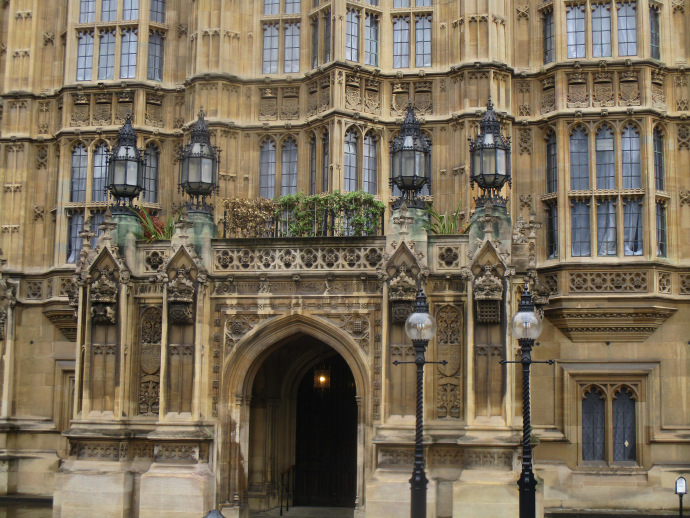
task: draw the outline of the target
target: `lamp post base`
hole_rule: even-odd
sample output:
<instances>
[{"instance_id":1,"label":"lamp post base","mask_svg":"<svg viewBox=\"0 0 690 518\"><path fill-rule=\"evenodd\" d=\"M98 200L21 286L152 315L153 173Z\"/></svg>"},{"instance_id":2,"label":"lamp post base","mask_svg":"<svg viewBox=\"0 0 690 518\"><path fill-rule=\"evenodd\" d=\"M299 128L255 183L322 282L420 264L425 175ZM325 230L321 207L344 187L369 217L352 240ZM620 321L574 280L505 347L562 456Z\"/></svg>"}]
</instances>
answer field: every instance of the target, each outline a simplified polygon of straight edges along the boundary
<instances>
[{"instance_id":1,"label":"lamp post base","mask_svg":"<svg viewBox=\"0 0 690 518\"><path fill-rule=\"evenodd\" d=\"M519 514L520 518L535 518L536 514L536 490L537 482L534 476L533 472L523 470L517 484L519 488Z\"/></svg>"},{"instance_id":2,"label":"lamp post base","mask_svg":"<svg viewBox=\"0 0 690 518\"><path fill-rule=\"evenodd\" d=\"M427 491L428 481L423 468L419 468L415 466L412 477L410 478L411 492L411 518L422 518L426 517L427 497Z\"/></svg>"}]
</instances>

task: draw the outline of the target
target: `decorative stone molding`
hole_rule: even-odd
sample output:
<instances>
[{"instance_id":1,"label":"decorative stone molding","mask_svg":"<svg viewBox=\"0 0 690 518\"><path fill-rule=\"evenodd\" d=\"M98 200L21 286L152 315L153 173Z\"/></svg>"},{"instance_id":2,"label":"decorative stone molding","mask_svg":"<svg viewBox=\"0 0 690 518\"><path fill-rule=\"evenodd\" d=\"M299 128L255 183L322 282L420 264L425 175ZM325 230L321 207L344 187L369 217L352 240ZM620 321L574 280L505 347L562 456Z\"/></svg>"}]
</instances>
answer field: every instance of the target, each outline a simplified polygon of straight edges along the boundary
<instances>
[{"instance_id":1,"label":"decorative stone molding","mask_svg":"<svg viewBox=\"0 0 690 518\"><path fill-rule=\"evenodd\" d=\"M483 273L475 278L474 283L474 296L475 300L501 300L503 295L503 285L501 279L494 273L497 268L493 265L485 265L483 268Z\"/></svg>"},{"instance_id":2,"label":"decorative stone molding","mask_svg":"<svg viewBox=\"0 0 690 518\"><path fill-rule=\"evenodd\" d=\"M510 470L512 469L514 453L510 450L502 449L476 449L466 449L463 456L465 469L487 469Z\"/></svg>"},{"instance_id":3,"label":"decorative stone molding","mask_svg":"<svg viewBox=\"0 0 690 518\"><path fill-rule=\"evenodd\" d=\"M604 293L609 292L613 293L617 292L622 293L643 293L648 291L648 275L646 271L617 271L603 272L572 272L568 274L568 289L569 293Z\"/></svg>"},{"instance_id":4,"label":"decorative stone molding","mask_svg":"<svg viewBox=\"0 0 690 518\"><path fill-rule=\"evenodd\" d=\"M89 301L91 305L91 314L92 318L95 323L113 324L117 323L117 306L116 308L118 289L115 274L115 270L109 267L101 268L95 268L91 273L97 273L97 277L91 284L89 292Z\"/></svg>"},{"instance_id":5,"label":"decorative stone molding","mask_svg":"<svg viewBox=\"0 0 690 518\"><path fill-rule=\"evenodd\" d=\"M189 324L193 323L193 305L195 292L195 288L191 276L191 269L182 267L177 269L175 277L169 282L167 291L169 308L168 315L170 322L176 324Z\"/></svg>"},{"instance_id":6,"label":"decorative stone molding","mask_svg":"<svg viewBox=\"0 0 690 518\"><path fill-rule=\"evenodd\" d=\"M378 466L385 467L411 466L414 461L414 450L411 448L379 448L377 454L378 459L377 462Z\"/></svg>"},{"instance_id":7,"label":"decorative stone molding","mask_svg":"<svg viewBox=\"0 0 690 518\"><path fill-rule=\"evenodd\" d=\"M618 306L607 304L606 306L571 308L567 307L545 307L544 312L549 321L574 342L639 342L644 341L670 317L676 312L677 308L669 306L653 305L640 306L636 307L628 305Z\"/></svg>"}]
</instances>

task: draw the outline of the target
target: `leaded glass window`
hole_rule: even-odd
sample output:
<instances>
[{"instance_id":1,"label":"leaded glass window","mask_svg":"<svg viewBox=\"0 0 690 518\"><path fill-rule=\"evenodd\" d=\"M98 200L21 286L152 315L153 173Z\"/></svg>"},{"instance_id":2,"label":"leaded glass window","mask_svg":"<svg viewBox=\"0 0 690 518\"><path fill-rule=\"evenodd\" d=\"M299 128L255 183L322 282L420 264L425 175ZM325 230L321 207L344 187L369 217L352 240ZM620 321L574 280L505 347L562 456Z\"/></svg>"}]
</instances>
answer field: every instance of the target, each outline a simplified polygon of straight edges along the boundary
<instances>
[{"instance_id":1,"label":"leaded glass window","mask_svg":"<svg viewBox=\"0 0 690 518\"><path fill-rule=\"evenodd\" d=\"M295 14L300 13L301 9L301 1L299 0L285 0L285 10L286 14Z\"/></svg>"},{"instance_id":2,"label":"leaded glass window","mask_svg":"<svg viewBox=\"0 0 690 518\"><path fill-rule=\"evenodd\" d=\"M393 7L395 8L399 8L410 7L410 0L393 0Z\"/></svg>"},{"instance_id":3,"label":"leaded glass window","mask_svg":"<svg viewBox=\"0 0 690 518\"><path fill-rule=\"evenodd\" d=\"M143 202L158 203L158 188L159 166L159 152L156 146L151 144L146 147L145 154L145 165L143 175L144 190L143 195Z\"/></svg>"},{"instance_id":4,"label":"leaded glass window","mask_svg":"<svg viewBox=\"0 0 690 518\"><path fill-rule=\"evenodd\" d=\"M619 56L630 56L637 55L637 33L636 4L633 2L629 3L618 4L618 52Z\"/></svg>"},{"instance_id":5,"label":"leaded glass window","mask_svg":"<svg viewBox=\"0 0 690 518\"><path fill-rule=\"evenodd\" d=\"M613 422L613 461L636 461L636 428L635 401L629 388L616 394L612 402Z\"/></svg>"},{"instance_id":6,"label":"leaded glass window","mask_svg":"<svg viewBox=\"0 0 690 518\"><path fill-rule=\"evenodd\" d=\"M327 11L324 16L324 63L330 62L331 58L331 22L330 11Z\"/></svg>"},{"instance_id":7,"label":"leaded glass window","mask_svg":"<svg viewBox=\"0 0 690 518\"><path fill-rule=\"evenodd\" d=\"M165 23L166 5L166 0L151 0L150 9L150 18L152 22Z\"/></svg>"},{"instance_id":8,"label":"leaded glass window","mask_svg":"<svg viewBox=\"0 0 690 518\"><path fill-rule=\"evenodd\" d=\"M547 248L547 259L553 259L558 257L558 208L556 204L547 205L546 214L546 220L547 226L546 230Z\"/></svg>"},{"instance_id":9,"label":"leaded glass window","mask_svg":"<svg viewBox=\"0 0 690 518\"><path fill-rule=\"evenodd\" d=\"M260 173L259 177L260 181L260 191L259 195L264 198L271 199L275 197L275 185L276 163L276 148L274 140L267 140L261 145L260 156Z\"/></svg>"},{"instance_id":10,"label":"leaded glass window","mask_svg":"<svg viewBox=\"0 0 690 518\"><path fill-rule=\"evenodd\" d=\"M590 210L586 203L579 201L574 203L571 208L571 233L572 237L571 250L572 257L582 257L590 255Z\"/></svg>"},{"instance_id":11,"label":"leaded glass window","mask_svg":"<svg viewBox=\"0 0 690 518\"><path fill-rule=\"evenodd\" d=\"M102 234L102 230L99 228L101 224L105 222L105 214L102 212L93 212L90 217L91 221L90 230L94 235L91 239L91 249L95 249L97 244L98 237Z\"/></svg>"},{"instance_id":12,"label":"leaded glass window","mask_svg":"<svg viewBox=\"0 0 690 518\"><path fill-rule=\"evenodd\" d=\"M666 220L666 206L661 200L656 203L656 221L657 255L659 257L667 257L667 243Z\"/></svg>"},{"instance_id":13,"label":"leaded glass window","mask_svg":"<svg viewBox=\"0 0 690 518\"><path fill-rule=\"evenodd\" d=\"M654 153L654 166L655 188L661 191L665 190L664 154L664 150L663 135L660 129L656 128L653 133Z\"/></svg>"},{"instance_id":14,"label":"leaded glass window","mask_svg":"<svg viewBox=\"0 0 690 518\"><path fill-rule=\"evenodd\" d=\"M110 30L105 30L100 32L98 72L98 79L113 79L114 75L115 43L115 32Z\"/></svg>"},{"instance_id":15,"label":"leaded glass window","mask_svg":"<svg viewBox=\"0 0 690 518\"><path fill-rule=\"evenodd\" d=\"M596 136L595 142L596 152L596 189L615 189L615 170L614 143L613 132L606 126L600 129Z\"/></svg>"},{"instance_id":16,"label":"leaded glass window","mask_svg":"<svg viewBox=\"0 0 690 518\"><path fill-rule=\"evenodd\" d=\"M264 15L270 15L279 14L280 0L264 0Z\"/></svg>"},{"instance_id":17,"label":"leaded glass window","mask_svg":"<svg viewBox=\"0 0 690 518\"><path fill-rule=\"evenodd\" d=\"M623 130L621 142L622 150L622 185L624 189L637 189L641 188L641 167L640 144L639 132L635 126L629 125Z\"/></svg>"},{"instance_id":18,"label":"leaded glass window","mask_svg":"<svg viewBox=\"0 0 690 518\"><path fill-rule=\"evenodd\" d=\"M578 128L572 134L570 138L570 170L571 190L585 190L589 189L589 160L588 137L586 131L582 128Z\"/></svg>"},{"instance_id":19,"label":"leaded glass window","mask_svg":"<svg viewBox=\"0 0 690 518\"><path fill-rule=\"evenodd\" d=\"M394 18L393 27L393 34L394 38L393 45L393 68L404 68L409 67L409 54L410 50L409 41L410 35L409 18L403 17Z\"/></svg>"},{"instance_id":20,"label":"leaded glass window","mask_svg":"<svg viewBox=\"0 0 690 518\"><path fill-rule=\"evenodd\" d=\"M290 23L285 25L284 34L284 73L295 73L299 72L300 48L300 23Z\"/></svg>"},{"instance_id":21,"label":"leaded glass window","mask_svg":"<svg viewBox=\"0 0 690 518\"><path fill-rule=\"evenodd\" d=\"M136 30L131 29L127 29L122 31L121 48L120 78L134 78L136 75L137 47L137 35Z\"/></svg>"},{"instance_id":22,"label":"leaded glass window","mask_svg":"<svg viewBox=\"0 0 690 518\"><path fill-rule=\"evenodd\" d=\"M74 150L72 154L70 192L70 202L85 202L86 190L87 166L88 160L87 151L85 145L78 145Z\"/></svg>"},{"instance_id":23,"label":"leaded glass window","mask_svg":"<svg viewBox=\"0 0 690 518\"><path fill-rule=\"evenodd\" d=\"M369 12L365 18L365 65L378 66L378 55L379 27L378 16Z\"/></svg>"},{"instance_id":24,"label":"leaded glass window","mask_svg":"<svg viewBox=\"0 0 690 518\"><path fill-rule=\"evenodd\" d=\"M149 80L162 81L164 57L164 44L163 35L155 32L150 32L149 36L148 57L147 77Z\"/></svg>"},{"instance_id":25,"label":"leaded glass window","mask_svg":"<svg viewBox=\"0 0 690 518\"><path fill-rule=\"evenodd\" d=\"M329 157L330 153L329 149L330 145L329 140L329 133L325 131L322 140L322 192L327 192L329 188L329 183L330 159Z\"/></svg>"},{"instance_id":26,"label":"leaded glass window","mask_svg":"<svg viewBox=\"0 0 690 518\"><path fill-rule=\"evenodd\" d=\"M281 195L296 194L297 190L297 146L296 141L292 138L288 138L282 146L281 159Z\"/></svg>"},{"instance_id":27,"label":"leaded glass window","mask_svg":"<svg viewBox=\"0 0 690 518\"><path fill-rule=\"evenodd\" d=\"M277 73L278 71L278 24L263 24L263 47L262 72L266 74Z\"/></svg>"},{"instance_id":28,"label":"leaded glass window","mask_svg":"<svg viewBox=\"0 0 690 518\"><path fill-rule=\"evenodd\" d=\"M597 211L597 252L598 256L615 256L617 253L617 236L616 213L616 207L613 201L607 200L598 204Z\"/></svg>"},{"instance_id":29,"label":"leaded glass window","mask_svg":"<svg viewBox=\"0 0 690 518\"><path fill-rule=\"evenodd\" d=\"M432 63L431 48L431 16L417 16L415 20L415 67L430 67Z\"/></svg>"},{"instance_id":30,"label":"leaded glass window","mask_svg":"<svg viewBox=\"0 0 690 518\"><path fill-rule=\"evenodd\" d=\"M92 201L99 202L106 201L107 169L107 148L105 144L100 144L95 150L93 162Z\"/></svg>"},{"instance_id":31,"label":"leaded glass window","mask_svg":"<svg viewBox=\"0 0 690 518\"><path fill-rule=\"evenodd\" d=\"M358 62L359 58L359 11L352 9L347 11L346 28L346 41L345 56L346 60Z\"/></svg>"},{"instance_id":32,"label":"leaded glass window","mask_svg":"<svg viewBox=\"0 0 690 518\"><path fill-rule=\"evenodd\" d=\"M415 0L415 6L418 7L428 7L432 6L432 0Z\"/></svg>"},{"instance_id":33,"label":"leaded glass window","mask_svg":"<svg viewBox=\"0 0 690 518\"><path fill-rule=\"evenodd\" d=\"M91 23L95 21L95 8L96 0L81 0L80 6L80 10L79 23Z\"/></svg>"},{"instance_id":34,"label":"leaded glass window","mask_svg":"<svg viewBox=\"0 0 690 518\"><path fill-rule=\"evenodd\" d=\"M557 157L556 138L555 133L551 132L547 137L546 146L546 171L547 193L553 193L557 191L557 179L558 175L557 166Z\"/></svg>"},{"instance_id":35,"label":"leaded glass window","mask_svg":"<svg viewBox=\"0 0 690 518\"><path fill-rule=\"evenodd\" d=\"M605 461L605 408L606 402L602 395L596 389L592 388L584 395L582 402L582 458L586 461Z\"/></svg>"},{"instance_id":36,"label":"leaded glass window","mask_svg":"<svg viewBox=\"0 0 690 518\"><path fill-rule=\"evenodd\" d=\"M309 170L309 193L312 195L316 193L317 164L317 150L316 139L312 138L310 141Z\"/></svg>"},{"instance_id":37,"label":"leaded glass window","mask_svg":"<svg viewBox=\"0 0 690 518\"><path fill-rule=\"evenodd\" d=\"M84 217L82 213L76 213L71 215L68 219L67 253L67 263L76 263L82 247L82 238L78 235L84 230Z\"/></svg>"},{"instance_id":38,"label":"leaded glass window","mask_svg":"<svg viewBox=\"0 0 690 518\"><path fill-rule=\"evenodd\" d=\"M593 5L592 12L592 35L593 57L611 57L611 19L610 6L606 4Z\"/></svg>"},{"instance_id":39,"label":"leaded glass window","mask_svg":"<svg viewBox=\"0 0 690 518\"><path fill-rule=\"evenodd\" d=\"M137 20L139 16L139 0L124 0L123 20Z\"/></svg>"},{"instance_id":40,"label":"leaded glass window","mask_svg":"<svg viewBox=\"0 0 690 518\"><path fill-rule=\"evenodd\" d=\"M543 63L546 64L553 62L555 58L554 35L554 22L553 11L544 13L542 21L543 37Z\"/></svg>"},{"instance_id":41,"label":"leaded glass window","mask_svg":"<svg viewBox=\"0 0 690 518\"><path fill-rule=\"evenodd\" d=\"M585 5L575 5L566 7L567 41L567 58L581 58L585 57L586 42L585 41Z\"/></svg>"},{"instance_id":42,"label":"leaded glass window","mask_svg":"<svg viewBox=\"0 0 690 518\"><path fill-rule=\"evenodd\" d=\"M362 190L370 194L377 194L377 145L375 137L369 132L365 137L363 143L363 183Z\"/></svg>"},{"instance_id":43,"label":"leaded glass window","mask_svg":"<svg viewBox=\"0 0 690 518\"><path fill-rule=\"evenodd\" d=\"M89 81L92 79L93 57L93 32L80 32L78 36L77 72L76 79L78 81Z\"/></svg>"},{"instance_id":44,"label":"leaded glass window","mask_svg":"<svg viewBox=\"0 0 690 518\"><path fill-rule=\"evenodd\" d=\"M347 192L358 191L358 141L356 133L352 130L350 130L345 134L344 161L344 168L343 191Z\"/></svg>"},{"instance_id":45,"label":"leaded glass window","mask_svg":"<svg viewBox=\"0 0 690 518\"><path fill-rule=\"evenodd\" d=\"M643 233L642 210L642 205L641 200L633 199L627 199L624 205L624 254L627 256L638 256L643 254Z\"/></svg>"},{"instance_id":46,"label":"leaded glass window","mask_svg":"<svg viewBox=\"0 0 690 518\"><path fill-rule=\"evenodd\" d=\"M650 54L653 59L660 59L660 31L659 12L658 7L650 6Z\"/></svg>"},{"instance_id":47,"label":"leaded glass window","mask_svg":"<svg viewBox=\"0 0 690 518\"><path fill-rule=\"evenodd\" d=\"M102 0L101 9L101 21L107 22L108 21L115 21L117 17L117 0Z\"/></svg>"},{"instance_id":48,"label":"leaded glass window","mask_svg":"<svg viewBox=\"0 0 690 518\"><path fill-rule=\"evenodd\" d=\"M319 25L318 16L312 20L312 38L311 43L312 65L312 70L318 66L319 38Z\"/></svg>"}]
</instances>

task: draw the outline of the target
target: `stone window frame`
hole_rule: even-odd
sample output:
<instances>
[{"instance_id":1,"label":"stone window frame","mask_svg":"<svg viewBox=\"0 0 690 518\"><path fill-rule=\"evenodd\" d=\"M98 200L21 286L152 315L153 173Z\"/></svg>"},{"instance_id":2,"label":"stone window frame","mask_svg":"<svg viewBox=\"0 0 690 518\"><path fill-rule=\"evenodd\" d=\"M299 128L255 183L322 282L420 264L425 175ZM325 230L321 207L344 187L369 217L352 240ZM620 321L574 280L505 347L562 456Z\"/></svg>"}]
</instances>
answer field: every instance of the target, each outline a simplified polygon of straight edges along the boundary
<instances>
[{"instance_id":1,"label":"stone window frame","mask_svg":"<svg viewBox=\"0 0 690 518\"><path fill-rule=\"evenodd\" d=\"M569 443L577 446L577 457L575 470L579 472L599 471L603 469L622 470L642 471L651 466L650 443L654 436L652 421L659 418L660 409L652 407L650 402L655 401L654 393L660 391L660 362L650 361L630 361L616 362L594 360L557 360L557 369L562 373L561 384L563 394L561 414L556 426L562 430L564 439ZM625 386L634 388L636 397L636 462L614 461L611 449L612 430L609 424L610 413L606 417L607 448L605 461L583 461L582 446L582 396L592 386L606 388L606 396L612 399L617 388Z\"/></svg>"},{"instance_id":2,"label":"stone window frame","mask_svg":"<svg viewBox=\"0 0 690 518\"><path fill-rule=\"evenodd\" d=\"M426 5L418 5L416 1L414 6L411 6L412 2L408 2L408 5L403 7L395 7L390 11L392 38L393 43L391 67L395 69L410 68L428 68L434 66L434 57L437 53L434 50L434 42L433 38L434 30L434 23L435 19L433 1ZM429 64L419 64L417 54L418 38L418 25L422 19L428 20L429 24L428 29L423 29L425 35L427 30L429 35ZM407 41L398 42L397 50L404 50L401 45L407 44L407 53L396 52L395 33L396 32L395 25L401 20L405 21L408 25L407 30L408 32ZM402 63L398 66L395 66L396 56L407 57L407 66ZM427 43L425 38L421 43Z\"/></svg>"},{"instance_id":3,"label":"stone window frame","mask_svg":"<svg viewBox=\"0 0 690 518\"><path fill-rule=\"evenodd\" d=\"M382 181L380 177L381 173L381 169L382 155L381 151L382 133L376 128L360 128L351 123L345 129L345 135L352 133L355 137L356 155L356 189L345 190L345 145L343 145L343 165L342 192L363 191L378 197L380 194L380 188ZM375 177L373 181L375 192L371 192L366 189L364 176L366 171L365 167L366 163L365 156L365 141L370 138L373 140L375 168Z\"/></svg>"},{"instance_id":4,"label":"stone window frame","mask_svg":"<svg viewBox=\"0 0 690 518\"><path fill-rule=\"evenodd\" d=\"M158 82L162 82L164 77L165 49L166 32L156 29L150 28L149 31L149 38L147 52L147 79Z\"/></svg>"}]
</instances>

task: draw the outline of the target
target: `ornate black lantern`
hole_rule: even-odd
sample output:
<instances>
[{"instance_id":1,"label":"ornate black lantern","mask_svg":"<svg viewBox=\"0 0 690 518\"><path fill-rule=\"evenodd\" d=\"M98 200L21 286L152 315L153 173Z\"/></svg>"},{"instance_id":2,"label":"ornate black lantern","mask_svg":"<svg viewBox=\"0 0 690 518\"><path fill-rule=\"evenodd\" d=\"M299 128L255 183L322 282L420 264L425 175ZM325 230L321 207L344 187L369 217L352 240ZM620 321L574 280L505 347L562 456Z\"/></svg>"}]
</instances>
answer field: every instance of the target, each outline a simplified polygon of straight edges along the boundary
<instances>
[{"instance_id":1,"label":"ornate black lantern","mask_svg":"<svg viewBox=\"0 0 690 518\"><path fill-rule=\"evenodd\" d=\"M424 202L416 196L426 183L430 183L431 165L431 145L429 141L420 131L420 124L410 103L408 107L406 116L401 126L401 132L390 142L391 169L390 184L398 187L402 194L394 203L393 208L397 209L405 202L409 208L425 208Z\"/></svg>"},{"instance_id":2,"label":"ornate black lantern","mask_svg":"<svg viewBox=\"0 0 690 518\"><path fill-rule=\"evenodd\" d=\"M204 113L202 108L198 115L198 119L192 129L190 142L180 149L180 169L179 186L193 199L188 206L188 210L198 212L209 212L211 208L205 201L206 197L218 190L217 181L217 176L220 153L219 148L211 145L210 132L204 118Z\"/></svg>"},{"instance_id":3,"label":"ornate black lantern","mask_svg":"<svg viewBox=\"0 0 690 518\"><path fill-rule=\"evenodd\" d=\"M144 161L142 155L136 146L136 135L132 126L132 117L128 114L124 124L119 133L117 145L108 156L108 183L107 188L116 201L118 207L123 199L128 199L131 206L132 199L137 197L143 189L143 179Z\"/></svg>"},{"instance_id":4,"label":"ornate black lantern","mask_svg":"<svg viewBox=\"0 0 690 518\"><path fill-rule=\"evenodd\" d=\"M511 185L510 144L510 137L504 138L500 130L500 124L493 109L493 104L489 98L486 111L480 123L480 132L474 141L470 139L471 170L470 183L473 188L475 182L484 192L475 200L478 207L490 202L494 205L505 206L506 199L500 196L500 192L506 181Z\"/></svg>"}]
</instances>

